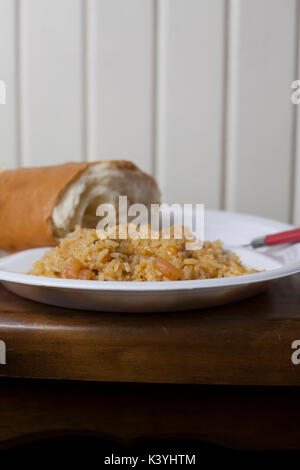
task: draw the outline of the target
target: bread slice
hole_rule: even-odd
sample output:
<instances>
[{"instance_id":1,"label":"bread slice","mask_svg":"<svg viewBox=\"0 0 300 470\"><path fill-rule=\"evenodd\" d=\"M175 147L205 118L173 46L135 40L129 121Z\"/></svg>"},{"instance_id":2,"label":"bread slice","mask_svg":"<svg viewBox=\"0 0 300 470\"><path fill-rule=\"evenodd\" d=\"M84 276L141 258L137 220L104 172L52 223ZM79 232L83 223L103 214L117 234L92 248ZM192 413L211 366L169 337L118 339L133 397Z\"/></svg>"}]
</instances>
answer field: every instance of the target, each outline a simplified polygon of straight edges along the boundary
<instances>
[{"instance_id":1,"label":"bread slice","mask_svg":"<svg viewBox=\"0 0 300 470\"><path fill-rule=\"evenodd\" d=\"M148 205L160 202L160 193L156 181L149 175L143 172L131 162L113 160L87 163L69 163L56 166L36 168L21 168L0 173L0 249L8 251L16 251L28 248L55 245L59 239L65 236L74 229L77 224L86 227L95 227L99 219L96 215L96 210L99 204L106 203L118 204L119 195L126 195L128 199L128 204L137 203Z\"/></svg>"}]
</instances>

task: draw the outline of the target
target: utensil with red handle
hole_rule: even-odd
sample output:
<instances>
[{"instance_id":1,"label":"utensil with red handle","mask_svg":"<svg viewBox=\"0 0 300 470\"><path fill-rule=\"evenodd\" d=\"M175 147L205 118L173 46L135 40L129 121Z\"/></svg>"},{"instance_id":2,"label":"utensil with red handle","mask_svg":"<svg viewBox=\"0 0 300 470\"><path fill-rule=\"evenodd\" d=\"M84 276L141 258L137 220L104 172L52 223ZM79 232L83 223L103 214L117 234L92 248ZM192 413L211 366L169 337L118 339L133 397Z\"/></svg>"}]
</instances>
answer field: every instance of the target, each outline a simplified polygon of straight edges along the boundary
<instances>
[{"instance_id":1,"label":"utensil with red handle","mask_svg":"<svg viewBox=\"0 0 300 470\"><path fill-rule=\"evenodd\" d=\"M249 247L257 248L265 246L271 246L288 243L300 242L300 228L296 228L291 230L264 236L253 239L250 243L242 246L245 247Z\"/></svg>"}]
</instances>

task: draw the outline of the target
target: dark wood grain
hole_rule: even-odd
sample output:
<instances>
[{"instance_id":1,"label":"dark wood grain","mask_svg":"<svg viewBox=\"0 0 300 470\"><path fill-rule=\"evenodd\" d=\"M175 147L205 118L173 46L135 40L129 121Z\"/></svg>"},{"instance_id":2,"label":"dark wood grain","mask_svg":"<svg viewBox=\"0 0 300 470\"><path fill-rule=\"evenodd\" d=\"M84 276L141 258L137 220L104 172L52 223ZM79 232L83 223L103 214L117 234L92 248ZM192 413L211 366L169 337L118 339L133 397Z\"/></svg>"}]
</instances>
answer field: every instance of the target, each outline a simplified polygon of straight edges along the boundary
<instances>
[{"instance_id":1,"label":"dark wood grain","mask_svg":"<svg viewBox=\"0 0 300 470\"><path fill-rule=\"evenodd\" d=\"M151 314L109 313L78 311L52 307L21 299L0 287L0 338L7 344L7 365L0 365L0 375L10 377L53 378L104 381L198 384L263 385L300 385L300 367L291 363L291 342L300 338L300 276L297 275L277 282L265 293L243 302L221 307L189 312Z\"/></svg>"},{"instance_id":2,"label":"dark wood grain","mask_svg":"<svg viewBox=\"0 0 300 470\"><path fill-rule=\"evenodd\" d=\"M18 443L34 441L52 436L65 436L70 434L100 436L127 443L139 442L148 439L183 438L198 441L204 440L243 449L300 449L300 424L299 390L292 387L245 387L155 384L130 384L16 379L2 379L0 381L0 448L15 447ZM183 450L177 447L177 453Z\"/></svg>"}]
</instances>

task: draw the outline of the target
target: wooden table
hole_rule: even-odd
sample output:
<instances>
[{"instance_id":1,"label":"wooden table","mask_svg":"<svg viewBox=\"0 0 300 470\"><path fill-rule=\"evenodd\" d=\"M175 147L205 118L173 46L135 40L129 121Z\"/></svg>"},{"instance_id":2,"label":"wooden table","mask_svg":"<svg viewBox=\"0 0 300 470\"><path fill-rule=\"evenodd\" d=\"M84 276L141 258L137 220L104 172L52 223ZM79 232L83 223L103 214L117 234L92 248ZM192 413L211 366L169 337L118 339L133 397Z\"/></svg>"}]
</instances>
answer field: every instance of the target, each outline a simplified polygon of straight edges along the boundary
<instances>
[{"instance_id":1,"label":"wooden table","mask_svg":"<svg viewBox=\"0 0 300 470\"><path fill-rule=\"evenodd\" d=\"M0 287L0 339L6 344L6 365L0 365L0 445L7 446L20 439L44 435L84 432L108 436L127 441L149 437L181 436L216 441L246 449L300 449L300 366L292 364L292 342L300 338L300 275L276 282L266 293L249 300L222 307L190 312L155 314L107 313L78 311L51 307L17 297Z\"/></svg>"}]
</instances>

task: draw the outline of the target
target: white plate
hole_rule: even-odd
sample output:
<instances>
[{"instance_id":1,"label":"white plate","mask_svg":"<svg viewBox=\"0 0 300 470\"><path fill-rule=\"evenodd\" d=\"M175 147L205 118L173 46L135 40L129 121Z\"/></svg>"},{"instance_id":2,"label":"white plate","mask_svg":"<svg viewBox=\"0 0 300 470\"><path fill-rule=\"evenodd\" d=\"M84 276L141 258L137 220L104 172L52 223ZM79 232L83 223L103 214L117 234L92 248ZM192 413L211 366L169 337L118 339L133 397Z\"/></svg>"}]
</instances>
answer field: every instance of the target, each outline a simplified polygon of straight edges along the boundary
<instances>
[{"instance_id":1,"label":"white plate","mask_svg":"<svg viewBox=\"0 0 300 470\"><path fill-rule=\"evenodd\" d=\"M265 271L260 273L227 278L187 281L153 282L120 282L71 280L34 276L25 274L34 262L42 256L46 249L42 248L25 251L0 259L0 281L11 291L26 298L48 304L71 308L101 311L144 311L174 311L194 309L225 304L250 297L264 290L270 282L276 279L291 275L300 271L300 243L289 245L283 245L257 251L250 249L236 249L235 251L246 265ZM232 245L245 244L255 237L290 229L292 226L263 218L251 216L218 211L205 211L205 240L212 240L221 239L225 244Z\"/></svg>"}]
</instances>

